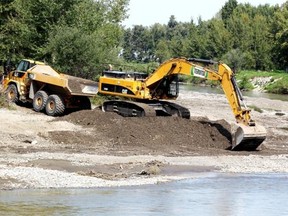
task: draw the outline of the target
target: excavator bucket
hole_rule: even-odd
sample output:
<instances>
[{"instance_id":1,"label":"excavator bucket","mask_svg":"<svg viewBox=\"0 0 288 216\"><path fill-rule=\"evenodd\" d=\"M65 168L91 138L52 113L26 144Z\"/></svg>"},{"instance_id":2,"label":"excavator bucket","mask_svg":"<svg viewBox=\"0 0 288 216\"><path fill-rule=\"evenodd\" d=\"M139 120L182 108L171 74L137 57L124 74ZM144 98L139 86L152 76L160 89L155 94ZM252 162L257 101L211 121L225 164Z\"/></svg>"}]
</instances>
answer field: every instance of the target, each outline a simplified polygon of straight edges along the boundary
<instances>
[{"instance_id":1,"label":"excavator bucket","mask_svg":"<svg viewBox=\"0 0 288 216\"><path fill-rule=\"evenodd\" d=\"M266 138L266 131L264 127L260 125L251 126L247 126L242 124L237 124L237 128L232 138L232 150L239 151L255 151L262 143Z\"/></svg>"}]
</instances>

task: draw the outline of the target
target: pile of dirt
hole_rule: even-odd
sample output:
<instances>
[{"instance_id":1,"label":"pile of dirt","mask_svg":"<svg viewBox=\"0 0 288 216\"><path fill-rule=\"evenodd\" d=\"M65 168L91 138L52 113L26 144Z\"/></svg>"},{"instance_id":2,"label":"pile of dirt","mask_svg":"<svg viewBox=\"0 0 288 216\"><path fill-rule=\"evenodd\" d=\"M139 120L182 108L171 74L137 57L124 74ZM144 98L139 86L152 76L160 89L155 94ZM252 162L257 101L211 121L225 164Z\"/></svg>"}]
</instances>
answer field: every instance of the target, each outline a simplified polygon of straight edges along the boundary
<instances>
[{"instance_id":1,"label":"pile of dirt","mask_svg":"<svg viewBox=\"0 0 288 216\"><path fill-rule=\"evenodd\" d=\"M81 145L82 147L87 147L96 149L102 153L125 153L132 152L135 154L151 154L188 155L200 149L226 149L230 147L229 134L227 129L227 125L217 122L213 123L203 122L175 117L153 117L131 118L125 118L114 113L105 113L98 109L92 110L84 110L72 113L58 119L68 121L86 127L88 131L75 133L66 131L51 132L50 138L57 143L67 143Z\"/></svg>"}]
</instances>

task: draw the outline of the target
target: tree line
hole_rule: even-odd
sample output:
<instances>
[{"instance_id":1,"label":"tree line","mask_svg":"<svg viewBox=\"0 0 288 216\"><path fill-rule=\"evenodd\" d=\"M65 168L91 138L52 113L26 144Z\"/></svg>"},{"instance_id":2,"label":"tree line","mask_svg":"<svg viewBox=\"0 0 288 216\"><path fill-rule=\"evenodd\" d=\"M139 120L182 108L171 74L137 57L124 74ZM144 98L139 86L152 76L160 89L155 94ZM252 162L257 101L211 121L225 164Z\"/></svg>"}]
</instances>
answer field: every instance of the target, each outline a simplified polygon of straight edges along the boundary
<instances>
[{"instance_id":1,"label":"tree line","mask_svg":"<svg viewBox=\"0 0 288 216\"><path fill-rule=\"evenodd\" d=\"M282 5L271 6L267 4L255 7L249 4L238 4L237 0L229 0L213 18L207 21L203 21L200 17L195 23L192 19L190 22L178 22L175 16L171 16L167 24L157 24L147 27L139 25L134 26L126 30L124 34L123 57L128 61L148 62L153 61L163 61L171 57L178 56L192 57L208 59L221 60L228 64L236 70L243 69L265 70L278 69L286 69L288 66L288 1Z\"/></svg>"},{"instance_id":2,"label":"tree line","mask_svg":"<svg viewBox=\"0 0 288 216\"><path fill-rule=\"evenodd\" d=\"M219 12L211 20L203 21L200 17L196 23L193 19L189 22L178 22L175 16L171 16L167 24L155 24L151 26L136 25L130 28L124 28L121 23L127 18L129 4L129 0L43 0L39 1L33 0L0 0L0 60L10 59L14 61L24 58L30 58L38 60L44 60L60 71L74 75L94 79L100 74L107 64L120 65L132 63L139 63L162 62L172 57L178 57L182 56L218 60L223 61L236 70L243 69L268 70L275 69L288 69L288 0L285 4L276 6L262 5L255 7L249 4L240 4L235 0L228 0Z\"/></svg>"},{"instance_id":3,"label":"tree line","mask_svg":"<svg viewBox=\"0 0 288 216\"><path fill-rule=\"evenodd\" d=\"M117 58L121 48L123 29L120 24L126 17L127 12L128 0L40 0L1 0L0 5L0 59L5 59L10 58L13 62L23 58L30 58L40 60L44 60L60 71L74 75L89 78L94 78L100 70L103 62L114 62Z\"/></svg>"}]
</instances>

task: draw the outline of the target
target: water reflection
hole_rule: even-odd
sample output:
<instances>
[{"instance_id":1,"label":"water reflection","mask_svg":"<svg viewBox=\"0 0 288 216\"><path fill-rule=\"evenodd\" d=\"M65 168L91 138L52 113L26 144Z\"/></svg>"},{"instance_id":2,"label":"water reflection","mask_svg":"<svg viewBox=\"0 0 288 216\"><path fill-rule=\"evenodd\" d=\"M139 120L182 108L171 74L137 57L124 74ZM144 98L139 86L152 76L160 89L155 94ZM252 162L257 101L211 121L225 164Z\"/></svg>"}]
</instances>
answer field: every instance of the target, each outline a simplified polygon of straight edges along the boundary
<instances>
[{"instance_id":1,"label":"water reflection","mask_svg":"<svg viewBox=\"0 0 288 216\"><path fill-rule=\"evenodd\" d=\"M288 188L287 182L288 178L287 174L256 175L216 174L212 174L205 177L164 184L133 187L105 188L97 189L73 189L51 190L26 190L0 191L0 210L3 215L97 215L188 215L265 215L288 215L288 208L286 204L288 196L287 192Z\"/></svg>"}]
</instances>

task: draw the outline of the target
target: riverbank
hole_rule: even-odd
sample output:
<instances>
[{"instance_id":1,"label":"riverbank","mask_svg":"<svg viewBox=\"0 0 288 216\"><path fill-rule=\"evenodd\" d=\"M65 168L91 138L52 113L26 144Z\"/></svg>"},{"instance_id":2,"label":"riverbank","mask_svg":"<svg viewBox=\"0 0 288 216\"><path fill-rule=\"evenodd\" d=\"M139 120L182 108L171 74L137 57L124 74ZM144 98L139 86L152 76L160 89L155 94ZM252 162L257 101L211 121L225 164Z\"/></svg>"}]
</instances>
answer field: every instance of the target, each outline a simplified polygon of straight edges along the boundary
<instances>
[{"instance_id":1,"label":"riverbank","mask_svg":"<svg viewBox=\"0 0 288 216\"><path fill-rule=\"evenodd\" d=\"M192 118L188 123L176 120L163 120L157 121L151 120L150 125L148 119L144 124L134 119L129 122L119 117L113 116L109 118L114 126L114 131L107 135L107 130L111 130L108 123L99 127L98 122L105 120L107 116L97 115L98 121L94 120L83 111L59 118L50 117L36 112L29 108L16 106L14 110L0 109L1 132L0 177L1 189L30 188L79 188L150 184L187 178L195 178L207 172L248 173L288 173L288 139L287 128L288 102L261 98L245 98L249 106L256 106L261 108L262 112L251 111L253 119L267 129L267 138L264 142L261 151L251 152L233 152L225 149L227 140L214 132L213 127L203 131L190 131L189 127L203 130L207 127L193 122L197 119L208 119L214 121L226 121L229 125L235 121L224 95L184 91L176 102L189 108ZM123 131L130 131L134 129L134 133L142 129L138 134L122 134ZM199 143L199 138L206 139L201 146ZM208 136L204 136L206 131L210 131ZM197 146L190 143L191 139Z\"/></svg>"}]
</instances>

